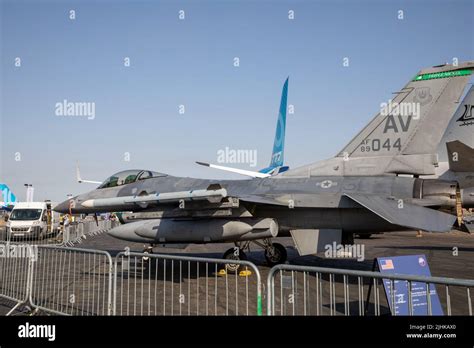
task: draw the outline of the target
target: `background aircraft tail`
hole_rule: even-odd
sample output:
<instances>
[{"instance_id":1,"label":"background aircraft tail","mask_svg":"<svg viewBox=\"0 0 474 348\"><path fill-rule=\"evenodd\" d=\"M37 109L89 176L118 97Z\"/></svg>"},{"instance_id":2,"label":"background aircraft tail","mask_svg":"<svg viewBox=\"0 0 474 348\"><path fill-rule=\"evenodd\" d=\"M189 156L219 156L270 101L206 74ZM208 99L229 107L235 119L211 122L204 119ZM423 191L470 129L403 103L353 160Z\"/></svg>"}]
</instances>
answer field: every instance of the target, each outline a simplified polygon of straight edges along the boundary
<instances>
[{"instance_id":1,"label":"background aircraft tail","mask_svg":"<svg viewBox=\"0 0 474 348\"><path fill-rule=\"evenodd\" d=\"M285 141L286 125L287 109L288 87L289 78L287 78L283 86L278 117L277 122L275 135L272 154L270 163L268 167L263 169L258 172L262 173L276 174L288 170L288 166L284 166L284 151Z\"/></svg>"},{"instance_id":2,"label":"background aircraft tail","mask_svg":"<svg viewBox=\"0 0 474 348\"><path fill-rule=\"evenodd\" d=\"M16 197L10 189L6 184L0 183L0 190L2 195L1 202L2 208L7 207L10 205L14 204L16 201Z\"/></svg>"},{"instance_id":3,"label":"background aircraft tail","mask_svg":"<svg viewBox=\"0 0 474 348\"><path fill-rule=\"evenodd\" d=\"M287 78L283 86L278 117L277 122L272 154L271 160L269 166L257 172L224 166L203 162L196 162L197 164L220 170L236 173L256 178L263 178L278 174L286 171L290 168L284 165L284 150L286 126L287 105L288 89L288 82L289 78Z\"/></svg>"},{"instance_id":4,"label":"background aircraft tail","mask_svg":"<svg viewBox=\"0 0 474 348\"><path fill-rule=\"evenodd\" d=\"M429 154L436 154L438 146L451 118L445 115L453 115L457 107L460 98L474 68L474 60L453 66L449 64L423 69L401 89L391 101L381 104L381 110L369 124L351 140L347 146L339 153L338 157L368 157Z\"/></svg>"}]
</instances>

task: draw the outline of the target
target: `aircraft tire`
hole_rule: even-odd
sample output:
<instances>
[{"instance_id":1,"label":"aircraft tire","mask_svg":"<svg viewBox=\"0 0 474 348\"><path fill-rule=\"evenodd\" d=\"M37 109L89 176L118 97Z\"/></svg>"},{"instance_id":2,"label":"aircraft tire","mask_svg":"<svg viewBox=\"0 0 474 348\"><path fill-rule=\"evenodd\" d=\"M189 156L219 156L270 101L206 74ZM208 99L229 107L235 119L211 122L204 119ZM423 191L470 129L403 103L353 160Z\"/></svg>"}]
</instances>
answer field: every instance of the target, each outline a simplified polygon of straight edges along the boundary
<instances>
[{"instance_id":1,"label":"aircraft tire","mask_svg":"<svg viewBox=\"0 0 474 348\"><path fill-rule=\"evenodd\" d=\"M284 263L287 259L287 253L286 248L282 245L278 243L272 243L273 248L275 249L273 255L270 255L268 249L265 250L264 255L268 265L273 266L275 265Z\"/></svg>"}]
</instances>

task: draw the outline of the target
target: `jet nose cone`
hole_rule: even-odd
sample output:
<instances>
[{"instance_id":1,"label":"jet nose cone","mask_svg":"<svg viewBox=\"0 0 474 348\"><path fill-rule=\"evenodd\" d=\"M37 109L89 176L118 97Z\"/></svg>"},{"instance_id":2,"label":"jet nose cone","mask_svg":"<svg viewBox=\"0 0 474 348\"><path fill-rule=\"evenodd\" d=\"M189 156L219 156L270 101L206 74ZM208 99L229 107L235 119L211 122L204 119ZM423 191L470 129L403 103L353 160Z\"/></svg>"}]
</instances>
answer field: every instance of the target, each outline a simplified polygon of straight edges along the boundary
<instances>
[{"instance_id":1,"label":"jet nose cone","mask_svg":"<svg viewBox=\"0 0 474 348\"><path fill-rule=\"evenodd\" d=\"M60 213L66 214L70 213L75 214L80 213L82 212L75 208L81 207L80 206L80 200L78 199L79 195L75 197L71 198L57 205L53 210Z\"/></svg>"},{"instance_id":2,"label":"jet nose cone","mask_svg":"<svg viewBox=\"0 0 474 348\"><path fill-rule=\"evenodd\" d=\"M53 210L59 213L65 214L69 213L70 201L71 200L67 200L65 201L64 201L55 206Z\"/></svg>"}]
</instances>

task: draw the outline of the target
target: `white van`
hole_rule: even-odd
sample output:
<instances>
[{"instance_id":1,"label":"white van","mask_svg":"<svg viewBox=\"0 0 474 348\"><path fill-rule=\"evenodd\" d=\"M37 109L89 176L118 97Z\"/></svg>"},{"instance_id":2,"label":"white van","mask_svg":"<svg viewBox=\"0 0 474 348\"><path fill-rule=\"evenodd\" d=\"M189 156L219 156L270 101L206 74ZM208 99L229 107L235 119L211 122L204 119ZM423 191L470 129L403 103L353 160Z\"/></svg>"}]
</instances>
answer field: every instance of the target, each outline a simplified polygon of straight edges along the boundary
<instances>
[{"instance_id":1,"label":"white van","mask_svg":"<svg viewBox=\"0 0 474 348\"><path fill-rule=\"evenodd\" d=\"M59 215L53 211L50 202L19 202L15 204L6 224L6 230L8 239L24 238L33 239L42 239L52 234L54 235L58 232L59 224Z\"/></svg>"}]
</instances>

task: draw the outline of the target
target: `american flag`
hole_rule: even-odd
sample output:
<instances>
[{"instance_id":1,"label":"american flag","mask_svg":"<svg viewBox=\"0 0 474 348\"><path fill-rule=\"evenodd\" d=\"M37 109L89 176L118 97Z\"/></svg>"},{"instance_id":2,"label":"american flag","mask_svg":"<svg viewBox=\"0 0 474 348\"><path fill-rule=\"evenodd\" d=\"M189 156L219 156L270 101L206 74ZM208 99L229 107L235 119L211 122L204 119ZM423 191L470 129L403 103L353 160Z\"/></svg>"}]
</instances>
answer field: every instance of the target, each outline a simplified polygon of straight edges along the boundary
<instances>
[{"instance_id":1,"label":"american flag","mask_svg":"<svg viewBox=\"0 0 474 348\"><path fill-rule=\"evenodd\" d=\"M390 259L386 259L388 260L381 260L381 264L380 262L381 268L383 270L387 270L394 269L393 261Z\"/></svg>"}]
</instances>

